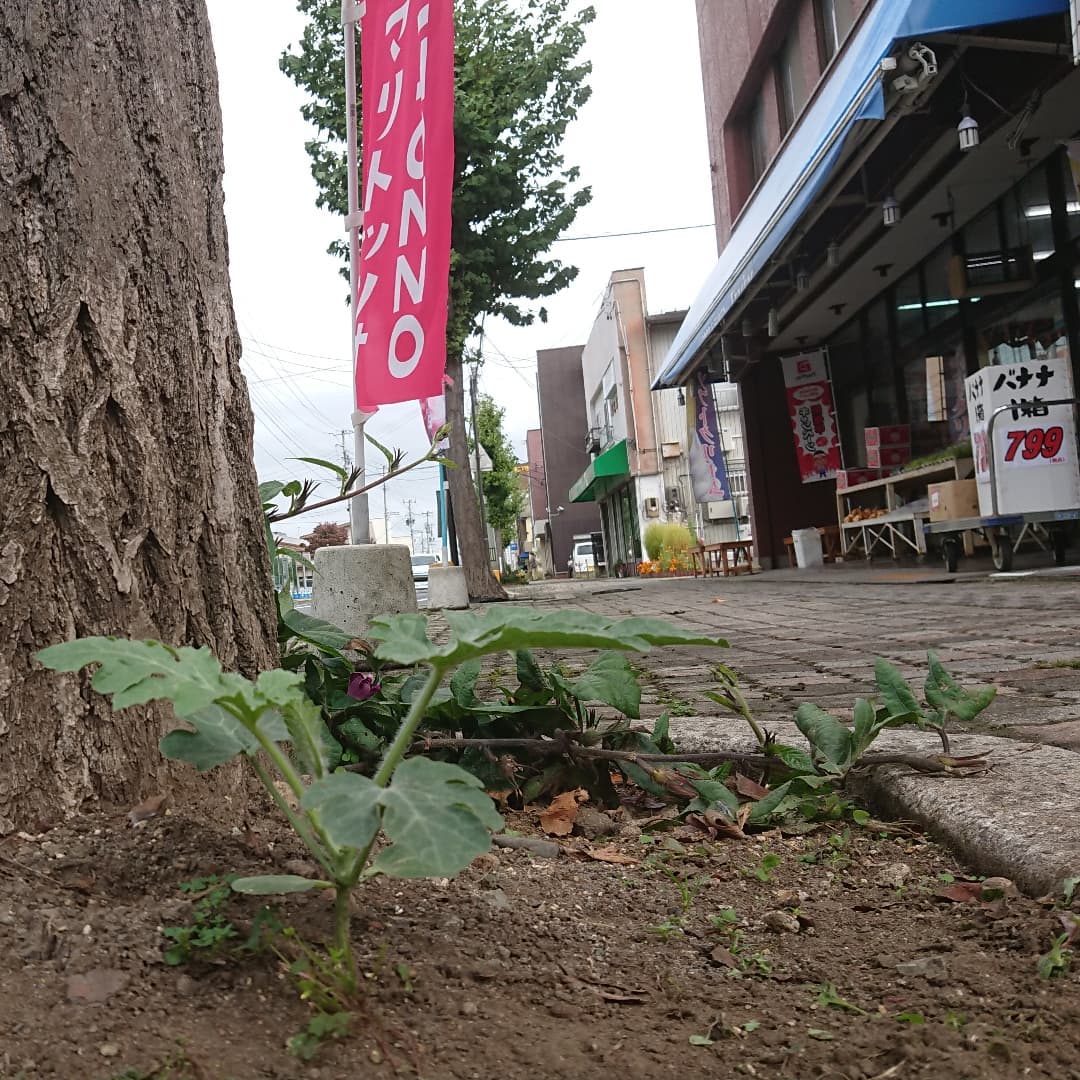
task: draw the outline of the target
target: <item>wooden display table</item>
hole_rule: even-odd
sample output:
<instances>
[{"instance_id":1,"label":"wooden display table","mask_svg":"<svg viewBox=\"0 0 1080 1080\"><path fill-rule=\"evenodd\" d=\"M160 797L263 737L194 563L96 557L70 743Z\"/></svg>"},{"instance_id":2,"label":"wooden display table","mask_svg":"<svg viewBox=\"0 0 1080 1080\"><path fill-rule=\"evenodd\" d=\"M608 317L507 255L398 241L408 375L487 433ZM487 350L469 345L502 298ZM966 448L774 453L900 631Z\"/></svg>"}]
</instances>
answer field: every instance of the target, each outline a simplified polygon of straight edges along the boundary
<instances>
[{"instance_id":1,"label":"wooden display table","mask_svg":"<svg viewBox=\"0 0 1080 1080\"><path fill-rule=\"evenodd\" d=\"M860 551L868 560L877 549L888 551L893 558L898 558L906 548L921 556L926 554L925 524L929 519L929 509L913 509L906 505L925 493L932 482L966 479L974 475L974 461L970 458L953 459L850 487L837 493L837 506L841 539L841 554L845 559ZM886 514L858 521L847 522L843 519L853 510L873 502L879 505L884 496Z\"/></svg>"},{"instance_id":2,"label":"wooden display table","mask_svg":"<svg viewBox=\"0 0 1080 1080\"><path fill-rule=\"evenodd\" d=\"M701 560L701 572L703 576L718 575L728 576L740 573L753 573L753 543L751 539L745 539L711 544L700 547L695 553ZM695 559L695 577L698 572L697 559Z\"/></svg>"}]
</instances>

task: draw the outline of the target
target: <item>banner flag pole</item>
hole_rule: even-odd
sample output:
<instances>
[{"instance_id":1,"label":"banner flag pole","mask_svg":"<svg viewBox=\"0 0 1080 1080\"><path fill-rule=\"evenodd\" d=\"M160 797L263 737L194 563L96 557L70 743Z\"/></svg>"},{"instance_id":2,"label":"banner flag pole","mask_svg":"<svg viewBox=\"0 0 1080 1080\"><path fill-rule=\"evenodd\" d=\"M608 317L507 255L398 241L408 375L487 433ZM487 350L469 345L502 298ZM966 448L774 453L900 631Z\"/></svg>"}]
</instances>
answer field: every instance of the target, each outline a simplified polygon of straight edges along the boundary
<instances>
[{"instance_id":1,"label":"banner flag pole","mask_svg":"<svg viewBox=\"0 0 1080 1080\"><path fill-rule=\"evenodd\" d=\"M355 366L358 362L355 336L360 238L363 216L359 201L356 46L360 20L366 11L366 0L342 0L341 19L344 33L346 94L346 146L348 179L348 211L345 221L349 239L350 301L350 352L354 369L354 387L356 383ZM371 537L367 493L355 496L350 502L350 531L352 544L369 544ZM366 451L364 424L371 414L356 407L352 413L355 465L359 472L358 480L361 486L366 482Z\"/></svg>"}]
</instances>

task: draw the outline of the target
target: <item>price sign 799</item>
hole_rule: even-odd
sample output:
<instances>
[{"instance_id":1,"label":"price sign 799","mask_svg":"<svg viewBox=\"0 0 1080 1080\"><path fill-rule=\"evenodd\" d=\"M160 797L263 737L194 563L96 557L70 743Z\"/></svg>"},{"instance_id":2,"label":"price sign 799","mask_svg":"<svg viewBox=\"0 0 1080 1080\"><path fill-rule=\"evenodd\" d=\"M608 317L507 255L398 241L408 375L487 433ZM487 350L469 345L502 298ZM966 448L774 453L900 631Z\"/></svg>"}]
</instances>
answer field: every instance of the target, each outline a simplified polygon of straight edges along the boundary
<instances>
[{"instance_id":1,"label":"price sign 799","mask_svg":"<svg viewBox=\"0 0 1080 1080\"><path fill-rule=\"evenodd\" d=\"M1004 454L1004 461L1017 463L1044 460L1065 460L1061 455L1064 439L1064 432L1062 426L1053 426L1045 428L1034 428L1008 431L1006 436L1009 441Z\"/></svg>"}]
</instances>

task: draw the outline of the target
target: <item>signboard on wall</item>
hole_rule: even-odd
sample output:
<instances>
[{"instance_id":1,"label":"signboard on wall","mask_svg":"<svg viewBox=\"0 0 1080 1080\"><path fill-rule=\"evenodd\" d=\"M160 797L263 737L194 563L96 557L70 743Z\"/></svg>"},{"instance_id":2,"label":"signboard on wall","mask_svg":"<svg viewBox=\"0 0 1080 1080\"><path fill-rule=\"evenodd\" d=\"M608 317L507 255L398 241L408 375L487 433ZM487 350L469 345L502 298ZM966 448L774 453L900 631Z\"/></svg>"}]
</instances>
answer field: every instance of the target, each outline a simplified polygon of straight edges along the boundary
<instances>
[{"instance_id":1,"label":"signboard on wall","mask_svg":"<svg viewBox=\"0 0 1080 1080\"><path fill-rule=\"evenodd\" d=\"M1042 402L1069 399L1074 395L1069 360L1046 358L987 367L966 378L965 386L981 515L993 513L990 468L992 453L1000 514L1060 510L1080 507L1080 484L1073 406L1047 406ZM990 419L998 409L1002 410L994 424L992 446L989 431Z\"/></svg>"},{"instance_id":2,"label":"signboard on wall","mask_svg":"<svg viewBox=\"0 0 1080 1080\"><path fill-rule=\"evenodd\" d=\"M825 351L817 350L812 352L784 358L782 364L799 472L803 483L832 479L842 466L842 459L831 385Z\"/></svg>"}]
</instances>

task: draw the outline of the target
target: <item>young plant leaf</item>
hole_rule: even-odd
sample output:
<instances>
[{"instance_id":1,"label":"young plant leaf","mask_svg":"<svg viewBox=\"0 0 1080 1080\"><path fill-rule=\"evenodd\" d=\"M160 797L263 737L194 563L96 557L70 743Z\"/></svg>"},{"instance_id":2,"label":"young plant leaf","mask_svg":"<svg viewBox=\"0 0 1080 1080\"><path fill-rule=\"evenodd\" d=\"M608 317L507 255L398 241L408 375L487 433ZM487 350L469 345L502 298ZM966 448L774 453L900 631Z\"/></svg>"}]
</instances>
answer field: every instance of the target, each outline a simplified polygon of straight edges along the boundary
<instances>
[{"instance_id":1,"label":"young plant leaf","mask_svg":"<svg viewBox=\"0 0 1080 1080\"><path fill-rule=\"evenodd\" d=\"M399 765L389 786L382 790L383 828L392 844L381 852L370 866L370 872L403 878L454 876L470 864L476 856L490 850L490 831L502 829L503 821L478 779L457 766L420 757L406 759Z\"/></svg>"},{"instance_id":2,"label":"young plant leaf","mask_svg":"<svg viewBox=\"0 0 1080 1080\"><path fill-rule=\"evenodd\" d=\"M920 715L920 708L918 702L910 688L897 668L881 657L875 659L875 678L884 703L891 718L910 716L914 717Z\"/></svg>"},{"instance_id":3,"label":"young plant leaf","mask_svg":"<svg viewBox=\"0 0 1080 1080\"><path fill-rule=\"evenodd\" d=\"M925 693L927 702L944 713L948 713L962 722L969 722L991 704L996 694L996 688L991 686L982 687L973 692L969 692L959 685L949 674L933 651L928 651L929 672L925 684Z\"/></svg>"},{"instance_id":4,"label":"young plant leaf","mask_svg":"<svg viewBox=\"0 0 1080 1080\"><path fill-rule=\"evenodd\" d=\"M352 641L352 636L327 621L314 617L296 609L292 608L280 614L281 620L289 630L292 636L314 646L319 649L336 655Z\"/></svg>"},{"instance_id":5,"label":"young plant leaf","mask_svg":"<svg viewBox=\"0 0 1080 1080\"><path fill-rule=\"evenodd\" d=\"M844 771L849 765L851 758L851 732L835 718L817 706L809 703L804 703L797 709L795 721L797 726L813 747L835 771Z\"/></svg>"},{"instance_id":6,"label":"young plant leaf","mask_svg":"<svg viewBox=\"0 0 1080 1080\"><path fill-rule=\"evenodd\" d=\"M454 700L462 709L467 709L476 703L475 686L481 670L481 661L477 659L465 663L458 668L451 679L450 690Z\"/></svg>"},{"instance_id":7,"label":"young plant leaf","mask_svg":"<svg viewBox=\"0 0 1080 1080\"><path fill-rule=\"evenodd\" d=\"M380 827L380 801L386 789L380 788L369 778L356 773L336 772L313 783L305 792L301 801L302 808L318 821L329 841L338 848L364 849L373 841Z\"/></svg>"},{"instance_id":8,"label":"young plant leaf","mask_svg":"<svg viewBox=\"0 0 1080 1080\"><path fill-rule=\"evenodd\" d=\"M238 719L219 706L213 704L185 718L196 730L174 729L160 740L159 747L164 757L189 763L200 772L206 772L233 759L238 753L255 754L259 748L258 740ZM274 724L275 742L288 737L278 716L265 718L269 726Z\"/></svg>"},{"instance_id":9,"label":"young plant leaf","mask_svg":"<svg viewBox=\"0 0 1080 1080\"><path fill-rule=\"evenodd\" d=\"M273 500L284 491L284 483L277 481L267 481L259 484L259 493L260 501L265 505L272 504Z\"/></svg>"},{"instance_id":10,"label":"young plant leaf","mask_svg":"<svg viewBox=\"0 0 1080 1080\"><path fill-rule=\"evenodd\" d=\"M398 460L398 455L382 444L369 433L365 431L365 437L375 448L381 452L386 459L390 468L393 469Z\"/></svg>"},{"instance_id":11,"label":"young plant leaf","mask_svg":"<svg viewBox=\"0 0 1080 1080\"><path fill-rule=\"evenodd\" d=\"M330 882L293 875L267 875L234 879L231 883L232 889L239 893L251 895L271 895L303 892L318 888L334 888Z\"/></svg>"},{"instance_id":12,"label":"young plant leaf","mask_svg":"<svg viewBox=\"0 0 1080 1080\"><path fill-rule=\"evenodd\" d=\"M869 701L861 698L856 701L853 717L854 721L851 733L851 754L853 763L871 745L883 726L878 723L877 715L874 708Z\"/></svg>"},{"instance_id":13,"label":"young plant leaf","mask_svg":"<svg viewBox=\"0 0 1080 1080\"><path fill-rule=\"evenodd\" d=\"M292 460L299 461L329 470L340 478L344 479L347 475L346 471L340 464L323 459L312 457L297 457Z\"/></svg>"},{"instance_id":14,"label":"young plant leaf","mask_svg":"<svg viewBox=\"0 0 1080 1080\"><path fill-rule=\"evenodd\" d=\"M778 743L771 743L764 748L767 755L776 757L790 769L797 774L815 774L816 770L811 757L801 749Z\"/></svg>"},{"instance_id":15,"label":"young plant leaf","mask_svg":"<svg viewBox=\"0 0 1080 1080\"><path fill-rule=\"evenodd\" d=\"M580 701L598 701L616 708L626 716L635 719L639 719L641 693L640 686L627 658L619 653L608 652L600 655L583 674L569 685L570 692Z\"/></svg>"},{"instance_id":16,"label":"young plant leaf","mask_svg":"<svg viewBox=\"0 0 1080 1080\"><path fill-rule=\"evenodd\" d=\"M243 697L251 691L251 684L241 676L223 672L219 662L208 649L176 648L151 640L129 640L110 637L87 637L50 646L36 654L40 663L54 670L72 672L91 664L100 664L90 683L100 693L111 694L113 707L117 709L163 699L170 700L177 715L183 717L199 712L220 698Z\"/></svg>"}]
</instances>

